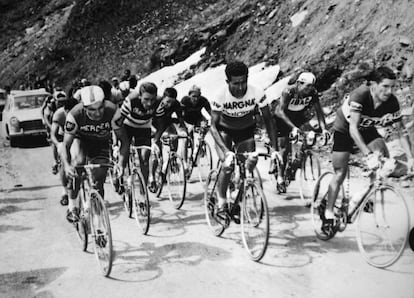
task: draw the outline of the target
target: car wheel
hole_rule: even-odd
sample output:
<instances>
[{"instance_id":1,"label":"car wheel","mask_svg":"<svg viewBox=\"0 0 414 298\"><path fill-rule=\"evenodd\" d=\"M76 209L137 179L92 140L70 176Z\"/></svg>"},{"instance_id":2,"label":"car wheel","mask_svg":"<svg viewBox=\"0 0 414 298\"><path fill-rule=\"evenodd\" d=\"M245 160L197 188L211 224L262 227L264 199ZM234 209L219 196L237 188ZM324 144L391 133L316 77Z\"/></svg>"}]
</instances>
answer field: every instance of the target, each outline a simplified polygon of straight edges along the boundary
<instances>
[{"instance_id":1,"label":"car wheel","mask_svg":"<svg viewBox=\"0 0 414 298\"><path fill-rule=\"evenodd\" d=\"M9 136L10 143L10 147L16 147L18 146L18 142L20 140L16 137L13 137Z\"/></svg>"}]
</instances>

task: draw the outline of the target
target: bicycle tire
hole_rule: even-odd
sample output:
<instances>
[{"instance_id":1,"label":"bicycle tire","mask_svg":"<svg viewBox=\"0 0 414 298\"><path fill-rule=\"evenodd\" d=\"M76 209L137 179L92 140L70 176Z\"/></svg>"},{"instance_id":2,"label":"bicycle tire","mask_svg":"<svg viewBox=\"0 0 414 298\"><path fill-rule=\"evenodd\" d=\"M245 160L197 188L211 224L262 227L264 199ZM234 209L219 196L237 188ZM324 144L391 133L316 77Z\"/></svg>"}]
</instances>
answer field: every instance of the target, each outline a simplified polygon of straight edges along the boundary
<instances>
[{"instance_id":1,"label":"bicycle tire","mask_svg":"<svg viewBox=\"0 0 414 298\"><path fill-rule=\"evenodd\" d=\"M132 210L133 212L132 203L132 196L131 192L132 192L130 188L128 186L125 190L125 191L122 196L123 196L123 203L125 211L127 214L130 219L132 216Z\"/></svg>"},{"instance_id":2,"label":"bicycle tire","mask_svg":"<svg viewBox=\"0 0 414 298\"><path fill-rule=\"evenodd\" d=\"M151 219L149 198L148 195L148 191L142 174L139 170L135 169L132 174L131 188L132 208L134 212L135 219L142 232L142 234L147 235L149 228Z\"/></svg>"},{"instance_id":3,"label":"bicycle tire","mask_svg":"<svg viewBox=\"0 0 414 298\"><path fill-rule=\"evenodd\" d=\"M409 245L412 251L414 251L414 228L412 228L409 235Z\"/></svg>"},{"instance_id":4,"label":"bicycle tire","mask_svg":"<svg viewBox=\"0 0 414 298\"><path fill-rule=\"evenodd\" d=\"M197 154L197 159L196 163L198 168L198 177L201 184L205 183L208 175L209 173L212 169L213 164L212 163L212 153L210 145L206 142L204 141L202 145L199 148Z\"/></svg>"},{"instance_id":5,"label":"bicycle tire","mask_svg":"<svg viewBox=\"0 0 414 298\"><path fill-rule=\"evenodd\" d=\"M169 199L173 205L176 210L180 209L185 201L186 191L186 178L184 164L182 158L176 155L171 155L167 167L166 180Z\"/></svg>"},{"instance_id":6,"label":"bicycle tire","mask_svg":"<svg viewBox=\"0 0 414 298\"><path fill-rule=\"evenodd\" d=\"M322 226L322 218L324 214L326 207L327 199L327 195L329 184L334 174L333 172L329 171L319 176L315 184L312 201L311 202L310 211L313 228L317 238L321 240L326 241L334 237L338 229L334 229L334 233L327 234L323 232L321 228Z\"/></svg>"},{"instance_id":7,"label":"bicycle tire","mask_svg":"<svg viewBox=\"0 0 414 298\"><path fill-rule=\"evenodd\" d=\"M205 213L206 219L207 224L214 235L218 237L225 231L225 227L217 221L215 216L216 210L218 206L217 202L218 204L216 192L217 179L219 174L219 170L213 169L215 170L211 170L207 178L204 190L204 197L203 195Z\"/></svg>"},{"instance_id":8,"label":"bicycle tire","mask_svg":"<svg viewBox=\"0 0 414 298\"><path fill-rule=\"evenodd\" d=\"M269 238L270 230L268 207L265 195L258 181L253 181L251 182L246 182L243 192L243 196L241 204L241 229L243 244L250 258L254 261L260 261L263 257L267 249Z\"/></svg>"},{"instance_id":9,"label":"bicycle tire","mask_svg":"<svg viewBox=\"0 0 414 298\"><path fill-rule=\"evenodd\" d=\"M79 205L80 215L80 219L75 224L75 228L83 251L86 251L88 246L88 239L89 229L88 227L89 223L89 219L86 212L84 204L85 200L85 194L84 183L86 182L82 182L82 185L79 191L78 195Z\"/></svg>"},{"instance_id":10,"label":"bicycle tire","mask_svg":"<svg viewBox=\"0 0 414 298\"><path fill-rule=\"evenodd\" d=\"M113 261L114 256L113 249L112 236L109 216L108 211L106 207L102 197L96 190L92 189L90 192L90 220L91 232L93 240L94 246L95 255L97 259L102 274L107 278L111 272Z\"/></svg>"},{"instance_id":11,"label":"bicycle tire","mask_svg":"<svg viewBox=\"0 0 414 298\"><path fill-rule=\"evenodd\" d=\"M385 268L395 263L402 255L406 246L409 230L409 218L408 207L405 198L393 187L389 185L381 185L380 188L373 191L366 197L360 206L358 211L356 235L359 249L363 257L370 265L380 268Z\"/></svg>"},{"instance_id":12,"label":"bicycle tire","mask_svg":"<svg viewBox=\"0 0 414 298\"><path fill-rule=\"evenodd\" d=\"M157 161L157 166L154 173L155 179L156 189L155 194L157 198L159 198L162 192L164 183L165 183L165 179L164 175L162 171L163 163L161 152L159 154L155 154Z\"/></svg>"},{"instance_id":13,"label":"bicycle tire","mask_svg":"<svg viewBox=\"0 0 414 298\"><path fill-rule=\"evenodd\" d=\"M187 152L187 156L186 165L187 165L186 172L186 179L189 180L190 180L192 173L194 165L193 157L194 149L194 143L192 139L191 138L187 138L187 144L186 148Z\"/></svg>"},{"instance_id":14,"label":"bicycle tire","mask_svg":"<svg viewBox=\"0 0 414 298\"><path fill-rule=\"evenodd\" d=\"M299 188L300 196L305 206L310 206L312 201L314 187L317 180L321 174L321 170L320 165L318 158L317 159L311 151L309 154L306 154L299 170L300 171L299 176Z\"/></svg>"}]
</instances>

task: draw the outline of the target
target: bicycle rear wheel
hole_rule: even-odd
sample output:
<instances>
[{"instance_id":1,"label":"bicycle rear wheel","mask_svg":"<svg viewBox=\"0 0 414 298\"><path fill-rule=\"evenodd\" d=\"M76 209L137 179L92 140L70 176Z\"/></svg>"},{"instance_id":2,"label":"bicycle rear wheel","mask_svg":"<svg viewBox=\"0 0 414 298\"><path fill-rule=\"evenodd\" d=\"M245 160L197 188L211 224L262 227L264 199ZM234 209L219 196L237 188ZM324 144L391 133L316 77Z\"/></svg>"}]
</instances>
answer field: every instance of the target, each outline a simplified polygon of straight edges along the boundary
<instances>
[{"instance_id":1,"label":"bicycle rear wheel","mask_svg":"<svg viewBox=\"0 0 414 298\"><path fill-rule=\"evenodd\" d=\"M215 236L219 236L223 233L225 229L223 225L218 222L215 216L218 205L218 201L216 192L216 188L217 180L219 172L218 170L212 170L207 177L204 192L204 203L206 220L209 227Z\"/></svg>"},{"instance_id":2,"label":"bicycle rear wheel","mask_svg":"<svg viewBox=\"0 0 414 298\"><path fill-rule=\"evenodd\" d=\"M356 235L359 249L363 257L370 265L381 268L387 267L395 263L402 255L407 242L409 227L409 215L406 201L402 195L391 186L387 185L383 185L378 189L365 198L360 207L357 222Z\"/></svg>"},{"instance_id":3,"label":"bicycle rear wheel","mask_svg":"<svg viewBox=\"0 0 414 298\"><path fill-rule=\"evenodd\" d=\"M329 235L322 231L322 225L323 223L322 218L324 218L325 208L326 210L328 188L334 174L334 173L329 171L322 174L317 180L315 184L310 210L312 223L317 238L325 241L330 239L334 237L336 233L336 229L334 230L335 232Z\"/></svg>"},{"instance_id":4,"label":"bicycle rear wheel","mask_svg":"<svg viewBox=\"0 0 414 298\"><path fill-rule=\"evenodd\" d=\"M196 163L198 168L199 179L200 183L205 183L208 175L212 169L212 154L211 149L209 144L204 141L200 147L199 146Z\"/></svg>"},{"instance_id":5,"label":"bicycle rear wheel","mask_svg":"<svg viewBox=\"0 0 414 298\"><path fill-rule=\"evenodd\" d=\"M138 225L141 229L143 234L146 235L148 232L150 224L150 207L148 193L147 189L142 173L138 170L134 170L132 176L131 187L132 207L134 211L135 219Z\"/></svg>"},{"instance_id":6,"label":"bicycle rear wheel","mask_svg":"<svg viewBox=\"0 0 414 298\"><path fill-rule=\"evenodd\" d=\"M260 261L263 257L267 249L269 237L269 215L267 202L263 191L258 181L247 182L245 186L242 200L241 217L241 230L243 243L250 257L254 261Z\"/></svg>"},{"instance_id":7,"label":"bicycle rear wheel","mask_svg":"<svg viewBox=\"0 0 414 298\"><path fill-rule=\"evenodd\" d=\"M90 216L91 232L93 240L95 253L97 259L101 270L102 274L107 277L110 273L112 268L113 258L112 236L111 231L110 221L107 209L101 196L96 190L91 190L90 195Z\"/></svg>"},{"instance_id":8,"label":"bicycle rear wheel","mask_svg":"<svg viewBox=\"0 0 414 298\"><path fill-rule=\"evenodd\" d=\"M85 192L84 183L86 182L82 182L82 185L79 191L78 196L79 203L80 217L79 221L78 221L74 224L82 247L82 250L86 252L88 244L89 222L89 218L87 215L84 203L85 201Z\"/></svg>"},{"instance_id":9,"label":"bicycle rear wheel","mask_svg":"<svg viewBox=\"0 0 414 298\"><path fill-rule=\"evenodd\" d=\"M306 206L310 206L312 201L313 193L314 188L317 180L320 176L321 172L320 164L318 158L314 154L310 152L310 153L306 154L303 161L301 166L299 175L300 185L300 196L302 200Z\"/></svg>"},{"instance_id":10,"label":"bicycle rear wheel","mask_svg":"<svg viewBox=\"0 0 414 298\"><path fill-rule=\"evenodd\" d=\"M180 209L184 203L186 192L186 178L185 174L184 165L182 159L176 155L171 155L168 163L167 170L166 178L167 182L167 187L170 201L172 202L175 209Z\"/></svg>"}]
</instances>

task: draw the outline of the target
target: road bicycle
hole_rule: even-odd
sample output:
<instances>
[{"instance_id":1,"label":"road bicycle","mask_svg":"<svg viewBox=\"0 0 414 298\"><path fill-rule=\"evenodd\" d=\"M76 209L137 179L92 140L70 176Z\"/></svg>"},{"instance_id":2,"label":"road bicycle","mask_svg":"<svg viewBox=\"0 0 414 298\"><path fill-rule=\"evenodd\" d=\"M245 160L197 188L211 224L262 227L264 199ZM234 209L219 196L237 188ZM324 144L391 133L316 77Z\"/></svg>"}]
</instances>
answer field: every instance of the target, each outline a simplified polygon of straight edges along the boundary
<instances>
[{"instance_id":1,"label":"road bicycle","mask_svg":"<svg viewBox=\"0 0 414 298\"><path fill-rule=\"evenodd\" d=\"M326 144L327 140L326 138L312 131L307 131L294 136L290 136L289 140L292 150L288 154L285 169L286 170L282 171L283 162L280 156L271 162L269 171L274 182L278 193L285 193L290 183L294 180L299 179L299 189L300 197L307 207L311 204L314 186L321 173L321 168L318 154L316 154L316 150ZM265 145L270 150L270 144ZM280 172L284 172L280 176Z\"/></svg>"},{"instance_id":2,"label":"road bicycle","mask_svg":"<svg viewBox=\"0 0 414 298\"><path fill-rule=\"evenodd\" d=\"M220 174L224 169L220 161L218 168L211 170L207 178L204 193L204 198L205 214L207 223L214 235L219 236L229 227L231 221L241 225L241 232L243 244L250 258L255 261L260 261L263 257L267 249L269 237L269 214L267 201L260 182L259 178L254 176L255 171L251 172L246 170L245 160L250 158L254 155L259 156L270 157L265 153L236 153L236 164L232 176L228 191L228 199L226 211L224 217L217 214L218 203L216 190L217 180Z\"/></svg>"},{"instance_id":3,"label":"road bicycle","mask_svg":"<svg viewBox=\"0 0 414 298\"><path fill-rule=\"evenodd\" d=\"M150 205L147 187L144 177L141 170L141 158L142 150L154 150L149 146L143 146L145 145L137 146L131 145L129 158L123 185L124 190L123 199L125 209L129 217L131 217L134 211L134 216L138 226L144 235L148 233L150 225L151 219Z\"/></svg>"},{"instance_id":4,"label":"road bicycle","mask_svg":"<svg viewBox=\"0 0 414 298\"><path fill-rule=\"evenodd\" d=\"M187 180L186 177L184 163L181 157L177 153L177 143L178 139L186 139L188 136L181 136L174 134L170 134L162 137L161 140L162 145L168 148L167 160L166 164L163 163L162 150L152 150L152 156L153 162L156 164L155 169L155 187L154 192L158 198L161 194L165 183L167 187L168 196L175 209L180 209L185 201Z\"/></svg>"},{"instance_id":5,"label":"road bicycle","mask_svg":"<svg viewBox=\"0 0 414 298\"><path fill-rule=\"evenodd\" d=\"M409 229L409 216L407 204L403 195L390 183L388 178L389 174L384 168L385 159L381 157L381 166L374 170L370 170L366 175L371 178L369 185L360 191L353 190L352 199L350 195L350 177L360 179L361 176L350 173L351 166L357 164L349 162L347 176L338 194L334 209L336 223L331 232L322 231L322 224L326 207L328 188L334 173L329 171L322 174L315 185L311 209L312 224L317 238L325 241L334 237L336 233L344 231L348 224L356 222L356 236L359 250L365 260L371 265L380 268L384 268L392 265L400 258L406 246Z\"/></svg>"},{"instance_id":6,"label":"road bicycle","mask_svg":"<svg viewBox=\"0 0 414 298\"><path fill-rule=\"evenodd\" d=\"M208 174L212 168L212 153L210 145L205 141L206 134L209 130L209 126L205 122L201 122L200 126L194 128L194 133L198 135L197 141L197 145L195 147L195 140L191 137L187 137L187 168L186 177L188 181L191 176L193 170L196 166L198 169L198 177L201 184L205 183Z\"/></svg>"},{"instance_id":7,"label":"road bicycle","mask_svg":"<svg viewBox=\"0 0 414 298\"><path fill-rule=\"evenodd\" d=\"M88 244L88 239L91 235L94 246L94 251L100 267L102 274L107 277L111 272L114 256L110 221L108 211L106 206L104 200L96 188L96 182L94 181L92 173L94 169L103 168L112 168L114 164L108 163L97 164L91 163L86 165L76 166L76 168L80 173L80 188L78 194L79 208L80 212L78 221L74 222L74 225L81 243L83 251L86 251Z\"/></svg>"}]
</instances>

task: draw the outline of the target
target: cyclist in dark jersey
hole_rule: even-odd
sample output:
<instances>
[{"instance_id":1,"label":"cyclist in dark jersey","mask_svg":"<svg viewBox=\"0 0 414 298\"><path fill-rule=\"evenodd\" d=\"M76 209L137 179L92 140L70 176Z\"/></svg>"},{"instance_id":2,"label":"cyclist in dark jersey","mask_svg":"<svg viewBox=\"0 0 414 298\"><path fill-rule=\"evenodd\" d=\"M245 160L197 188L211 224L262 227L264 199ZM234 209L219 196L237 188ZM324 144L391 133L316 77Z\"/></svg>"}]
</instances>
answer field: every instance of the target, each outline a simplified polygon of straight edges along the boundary
<instances>
[{"instance_id":1,"label":"cyclist in dark jersey","mask_svg":"<svg viewBox=\"0 0 414 298\"><path fill-rule=\"evenodd\" d=\"M181 100L181 104L183 107L183 111L184 121L189 124L193 126L200 126L201 121L206 121L205 117L202 114L202 110L205 109L211 115L211 107L209 101L205 97L201 95L201 91L200 88L194 85L189 91L188 96L184 96Z\"/></svg>"},{"instance_id":2,"label":"cyclist in dark jersey","mask_svg":"<svg viewBox=\"0 0 414 298\"><path fill-rule=\"evenodd\" d=\"M94 163L107 162L110 152L109 148L111 137L111 130L118 129L114 120L114 116L116 111L116 106L112 103L104 99L104 91L98 86L93 85L80 88L80 103L75 106L67 115L65 125L65 131L61 155L66 175L69 177L77 177L76 165L81 165L92 160ZM67 219L71 222L78 220L78 210L76 199L79 188L79 179L75 179L75 186L73 190L71 186L68 190L69 199ZM93 171L94 179L97 183L97 188L100 194L104 196L103 186L106 176L107 168L100 168Z\"/></svg>"},{"instance_id":3,"label":"cyclist in dark jersey","mask_svg":"<svg viewBox=\"0 0 414 298\"><path fill-rule=\"evenodd\" d=\"M138 92L134 90L127 96L120 109L115 116L116 122L118 126L123 126L126 133L126 137L123 143L121 139L120 159L119 161L123 173L129 158L129 148L133 137L134 139L134 145L137 146L143 145L150 146L152 145L151 138L151 129L152 121L155 116L158 106L161 100L157 95L157 88L155 84L150 82L145 82L140 85ZM142 173L146 182L148 182L150 150L144 150L141 151L140 161L142 169ZM161 133L157 131L154 137L156 143L160 141Z\"/></svg>"},{"instance_id":4,"label":"cyclist in dark jersey","mask_svg":"<svg viewBox=\"0 0 414 298\"><path fill-rule=\"evenodd\" d=\"M283 173L286 163L288 154L292 149L289 142L289 134L296 135L301 132L301 127L310 120L306 115L308 110L313 106L315 109L319 125L326 138L329 138L329 133L326 128L325 118L319 101L318 93L314 86L316 82L316 78L311 72L302 72L299 76L295 84L284 89L281 96L280 101L274 100L270 103L273 111L278 133L280 137L280 146L283 159ZM297 163L294 167L300 166Z\"/></svg>"},{"instance_id":5,"label":"cyclist in dark jersey","mask_svg":"<svg viewBox=\"0 0 414 298\"><path fill-rule=\"evenodd\" d=\"M248 67L242 62L236 61L228 64L225 69L227 86L220 89L217 95L213 98L212 105L211 133L214 140L219 158L223 161L224 170L220 174L218 178L218 213L224 213L227 205L226 192L230 180L232 168L234 160L234 152L232 152L232 144L237 152L251 152L255 151L254 133L256 128L256 122L254 116L255 110L258 106L262 114L266 128L271 140L273 149L277 150L276 130L266 101L266 97L263 91L247 83L248 75ZM251 167L256 166L252 161ZM248 171L253 169L248 167Z\"/></svg>"},{"instance_id":6,"label":"cyclist in dark jersey","mask_svg":"<svg viewBox=\"0 0 414 298\"><path fill-rule=\"evenodd\" d=\"M326 234L331 233L332 228L335 224L334 219L333 207L337 197L339 189L343 182L347 173L349 157L353 149L355 143L365 156L365 160L369 168L375 168L378 164L378 156L373 152L380 152L387 157L389 154L384 140L377 131L377 126L382 127L391 125L395 126L399 135L402 147L406 153L409 160L409 168L413 167L413 154L411 145L408 137L408 133L401 120L401 116L400 107L397 99L392 92L396 77L393 71L387 67L379 67L370 74L369 79L369 85L363 85L359 87L346 96L343 104L338 110L334 125L334 139L332 158L332 163L334 168L335 174L330 184L328 192L328 200L325 213L321 218L323 222L322 229Z\"/></svg>"},{"instance_id":7,"label":"cyclist in dark jersey","mask_svg":"<svg viewBox=\"0 0 414 298\"><path fill-rule=\"evenodd\" d=\"M79 103L73 98L68 98L65 102L63 106L57 109L53 115L51 131L51 140L54 145L57 149L58 155L62 150L64 134L64 131L66 116L73 107ZM62 185L64 189L64 192L60 201L62 205L68 205L68 195L67 186L68 182L62 165L59 172Z\"/></svg>"}]
</instances>

